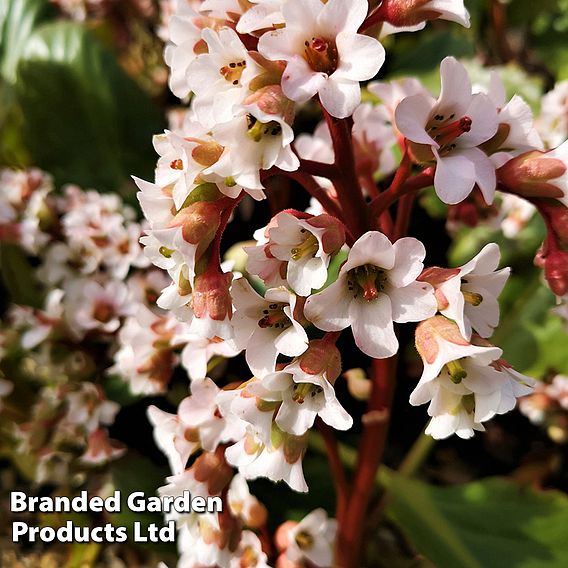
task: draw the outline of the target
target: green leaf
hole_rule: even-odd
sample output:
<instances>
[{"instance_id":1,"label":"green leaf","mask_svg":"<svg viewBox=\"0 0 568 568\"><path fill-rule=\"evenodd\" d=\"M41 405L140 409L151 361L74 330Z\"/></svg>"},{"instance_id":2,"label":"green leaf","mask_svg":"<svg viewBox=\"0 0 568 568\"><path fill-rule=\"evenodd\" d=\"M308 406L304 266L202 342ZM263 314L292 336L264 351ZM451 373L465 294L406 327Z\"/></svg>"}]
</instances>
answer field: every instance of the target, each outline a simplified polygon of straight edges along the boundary
<instances>
[{"instance_id":1,"label":"green leaf","mask_svg":"<svg viewBox=\"0 0 568 568\"><path fill-rule=\"evenodd\" d=\"M58 22L45 25L35 32L26 44L18 65L17 96L26 119L23 130L24 141L32 156L34 164L54 174L57 184L73 182L84 186L107 190L134 188L128 177L134 173L142 177L151 175L155 158L151 143L152 134L163 129L162 117L152 102L123 71L110 53L82 26L71 22Z\"/></svg>"},{"instance_id":2,"label":"green leaf","mask_svg":"<svg viewBox=\"0 0 568 568\"><path fill-rule=\"evenodd\" d=\"M46 0L11 0L0 3L0 75L9 82L15 82L17 63L29 37L38 24L46 20L53 8Z\"/></svg>"},{"instance_id":3,"label":"green leaf","mask_svg":"<svg viewBox=\"0 0 568 568\"><path fill-rule=\"evenodd\" d=\"M394 520L416 548L439 568L565 568L568 564L568 549L566 545L565 528L568 522L568 499L562 493L553 491L538 492L499 478L492 478L456 487L436 487L391 473L388 484L391 496L387 511L389 517Z\"/></svg>"},{"instance_id":4,"label":"green leaf","mask_svg":"<svg viewBox=\"0 0 568 568\"><path fill-rule=\"evenodd\" d=\"M34 275L33 269L23 251L18 246L5 243L0 243L0 274L4 285L10 294L10 298L13 303L40 308L43 304L43 296Z\"/></svg>"}]
</instances>

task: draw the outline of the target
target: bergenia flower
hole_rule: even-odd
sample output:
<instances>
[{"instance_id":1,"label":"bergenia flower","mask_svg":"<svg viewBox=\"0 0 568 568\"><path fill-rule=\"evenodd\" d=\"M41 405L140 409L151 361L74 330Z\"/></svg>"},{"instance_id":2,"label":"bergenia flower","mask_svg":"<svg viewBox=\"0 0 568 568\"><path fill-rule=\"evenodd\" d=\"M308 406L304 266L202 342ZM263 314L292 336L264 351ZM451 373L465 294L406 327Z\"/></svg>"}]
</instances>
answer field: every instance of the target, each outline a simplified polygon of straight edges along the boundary
<instances>
[{"instance_id":1,"label":"bergenia flower","mask_svg":"<svg viewBox=\"0 0 568 568\"><path fill-rule=\"evenodd\" d=\"M500 259L500 253L499 246L495 243L489 243L471 260L458 269L446 269L434 268L428 269L420 276L419 280L431 283L435 288L440 313L456 322L464 338L470 339L474 329L483 338L490 337L499 322L499 307L498 298L506 283L510 273L509 267L497 270Z\"/></svg>"},{"instance_id":2,"label":"bergenia flower","mask_svg":"<svg viewBox=\"0 0 568 568\"><path fill-rule=\"evenodd\" d=\"M441 64L441 93L437 100L426 94L416 94L402 100L396 109L395 116L397 127L410 143L409 147L415 161L423 164L436 163L434 186L437 194L444 203L455 204L465 199L477 183L488 205L493 202L496 184L495 168L489 158L479 146L493 137L498 129L497 111L492 100L485 94L472 94L472 85L466 70L454 57L446 57Z\"/></svg>"},{"instance_id":3,"label":"bergenia flower","mask_svg":"<svg viewBox=\"0 0 568 568\"><path fill-rule=\"evenodd\" d=\"M342 266L336 281L324 290L308 298L304 309L306 317L319 328L326 331L338 331L351 326L357 346L367 355L377 358L391 357L398 349L398 341L394 332L393 322L401 323L426 319L436 313L436 299L431 285L415 281L423 269L424 245L414 238L403 238L392 244L384 234L376 231L366 233L356 241L349 253L348 259Z\"/></svg>"},{"instance_id":4,"label":"bergenia flower","mask_svg":"<svg viewBox=\"0 0 568 568\"><path fill-rule=\"evenodd\" d=\"M235 281L231 289L235 308L232 320L235 334L235 342L238 348L246 349L246 359L249 366L256 376L261 377L275 370L276 361L279 354L294 357L302 354L308 347L308 338L305 330L297 319L297 297L286 288L275 288L267 290L263 298L257 293L246 279L242 278Z\"/></svg>"},{"instance_id":5,"label":"bergenia flower","mask_svg":"<svg viewBox=\"0 0 568 568\"><path fill-rule=\"evenodd\" d=\"M359 81L369 80L377 74L385 59L385 50L376 39L356 33L368 13L368 0L330 0L325 3L318 0L289 0L282 8L285 27L263 34L259 41L258 50L266 59L287 61L287 65L282 77L282 88L287 97L298 102L306 102L317 93L324 108L333 116L341 118L351 115L361 100Z\"/></svg>"}]
</instances>

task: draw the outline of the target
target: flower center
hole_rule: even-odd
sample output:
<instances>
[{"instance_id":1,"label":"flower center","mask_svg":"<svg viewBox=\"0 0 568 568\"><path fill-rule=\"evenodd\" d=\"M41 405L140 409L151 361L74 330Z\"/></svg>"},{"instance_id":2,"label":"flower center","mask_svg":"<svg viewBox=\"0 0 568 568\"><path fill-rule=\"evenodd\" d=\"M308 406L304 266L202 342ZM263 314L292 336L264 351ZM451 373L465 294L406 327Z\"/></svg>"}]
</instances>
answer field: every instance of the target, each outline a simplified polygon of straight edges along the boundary
<instances>
[{"instance_id":1,"label":"flower center","mask_svg":"<svg viewBox=\"0 0 568 568\"><path fill-rule=\"evenodd\" d=\"M460 382L467 377L467 373L460 363L456 359L455 361L451 361L446 364L446 368L452 382L456 384L462 383Z\"/></svg>"},{"instance_id":2,"label":"flower center","mask_svg":"<svg viewBox=\"0 0 568 568\"><path fill-rule=\"evenodd\" d=\"M317 395L323 392L322 388L316 385L309 383L301 383L299 384L294 384L293 391L292 400L299 404L303 404L306 398L313 398Z\"/></svg>"},{"instance_id":3,"label":"flower center","mask_svg":"<svg viewBox=\"0 0 568 568\"><path fill-rule=\"evenodd\" d=\"M325 73L329 75L333 73L337 68L339 60L338 52L335 42L318 37L312 37L311 40L304 41L304 57L314 71Z\"/></svg>"},{"instance_id":4,"label":"flower center","mask_svg":"<svg viewBox=\"0 0 568 568\"><path fill-rule=\"evenodd\" d=\"M259 121L251 114L247 114L247 133L250 138L256 142L260 142L264 136L276 136L281 134L282 129L280 124L274 120L267 123L263 123Z\"/></svg>"},{"instance_id":5,"label":"flower center","mask_svg":"<svg viewBox=\"0 0 568 568\"><path fill-rule=\"evenodd\" d=\"M98 321L102 323L108 323L112 318L114 314L114 307L109 303L105 301L100 301L95 304L93 314L93 318Z\"/></svg>"},{"instance_id":6,"label":"flower center","mask_svg":"<svg viewBox=\"0 0 568 568\"><path fill-rule=\"evenodd\" d=\"M428 133L440 146L440 154L447 153L456 147L455 140L463 134L471 130L472 122L471 117L465 116L457 120L453 120L456 115L452 113L447 117L442 114L436 114L429 122L426 129Z\"/></svg>"},{"instance_id":7,"label":"flower center","mask_svg":"<svg viewBox=\"0 0 568 568\"><path fill-rule=\"evenodd\" d=\"M296 543L301 550L307 550L313 547L314 541L314 537L306 531L301 531L296 534L295 539Z\"/></svg>"},{"instance_id":8,"label":"flower center","mask_svg":"<svg viewBox=\"0 0 568 568\"><path fill-rule=\"evenodd\" d=\"M309 233L309 236L300 244L291 249L290 253L293 260L297 261L304 257L309 255L309 256L313 257L318 250L319 244L317 238L311 233ZM301 232L306 232L306 230L302 228Z\"/></svg>"},{"instance_id":9,"label":"flower center","mask_svg":"<svg viewBox=\"0 0 568 568\"><path fill-rule=\"evenodd\" d=\"M348 277L347 282L349 291L353 292L353 297L356 298L362 295L365 300L370 301L375 300L385 288L387 283L387 275L385 270L374 265L367 264L351 269L348 273Z\"/></svg>"},{"instance_id":10,"label":"flower center","mask_svg":"<svg viewBox=\"0 0 568 568\"><path fill-rule=\"evenodd\" d=\"M258 322L259 327L264 329L266 328L283 329L288 328L291 324L290 320L283 310L286 304L272 303L267 307L269 308L263 310L263 317Z\"/></svg>"},{"instance_id":11,"label":"flower center","mask_svg":"<svg viewBox=\"0 0 568 568\"><path fill-rule=\"evenodd\" d=\"M243 60L235 62L232 62L227 65L220 68L220 73L226 81L236 86L239 85L240 80L243 72L246 67L246 61Z\"/></svg>"},{"instance_id":12,"label":"flower center","mask_svg":"<svg viewBox=\"0 0 568 568\"><path fill-rule=\"evenodd\" d=\"M483 296L477 293L471 292L465 290L461 290L462 293L464 297L465 302L473 306L478 306L482 303L483 299Z\"/></svg>"}]
</instances>

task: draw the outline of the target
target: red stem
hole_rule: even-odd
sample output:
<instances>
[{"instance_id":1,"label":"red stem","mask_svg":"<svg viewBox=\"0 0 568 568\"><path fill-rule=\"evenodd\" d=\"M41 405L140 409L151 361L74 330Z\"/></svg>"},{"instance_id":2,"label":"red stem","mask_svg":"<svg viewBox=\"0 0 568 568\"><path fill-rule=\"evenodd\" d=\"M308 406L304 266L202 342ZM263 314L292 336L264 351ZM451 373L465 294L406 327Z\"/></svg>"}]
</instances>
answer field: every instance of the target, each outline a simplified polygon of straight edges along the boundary
<instances>
[{"instance_id":1,"label":"red stem","mask_svg":"<svg viewBox=\"0 0 568 568\"><path fill-rule=\"evenodd\" d=\"M407 234L410 222L410 217L416 195L415 193L409 193L403 196L402 196L399 202L397 211L395 225L392 234L392 241L394 242Z\"/></svg>"},{"instance_id":2,"label":"red stem","mask_svg":"<svg viewBox=\"0 0 568 568\"><path fill-rule=\"evenodd\" d=\"M364 530L364 520L372 492L377 471L382 459L386 443L389 423L389 417L394 391L394 375L396 367L396 355L388 359L373 359L373 384L366 414L363 418L363 430L358 451L358 462L352 486L352 490L345 514L338 516L338 530L336 556L336 566L343 568L357 568L361 566L360 559L362 542Z\"/></svg>"},{"instance_id":3,"label":"red stem","mask_svg":"<svg viewBox=\"0 0 568 568\"><path fill-rule=\"evenodd\" d=\"M404 195L408 193L416 192L431 185L433 181L433 172L432 168L428 168L421 173L414 176L408 179L394 191L388 190L384 192L372 201L370 205L372 218L376 219L395 202Z\"/></svg>"},{"instance_id":4,"label":"red stem","mask_svg":"<svg viewBox=\"0 0 568 568\"><path fill-rule=\"evenodd\" d=\"M299 158L300 160L300 170L311 175L316 176L322 177L333 180L338 176L338 172L337 168L334 164L330 164L317 161Z\"/></svg>"},{"instance_id":5,"label":"red stem","mask_svg":"<svg viewBox=\"0 0 568 568\"><path fill-rule=\"evenodd\" d=\"M334 180L334 184L343 213L343 221L351 233L353 237L357 238L369 229L368 212L368 206L363 195L359 182L356 170L351 128L353 123L348 119L339 119L332 116L322 107L323 112L331 135L335 159L335 164L338 170L338 175Z\"/></svg>"}]
</instances>

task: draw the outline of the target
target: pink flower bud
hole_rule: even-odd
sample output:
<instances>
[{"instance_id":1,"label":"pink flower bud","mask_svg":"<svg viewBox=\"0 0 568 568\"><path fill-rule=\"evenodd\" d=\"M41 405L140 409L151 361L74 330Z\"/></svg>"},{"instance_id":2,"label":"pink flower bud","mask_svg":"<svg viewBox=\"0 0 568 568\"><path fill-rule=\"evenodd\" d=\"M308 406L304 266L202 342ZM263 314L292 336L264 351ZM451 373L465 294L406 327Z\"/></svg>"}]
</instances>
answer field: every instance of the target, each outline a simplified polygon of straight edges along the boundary
<instances>
[{"instance_id":1,"label":"pink flower bud","mask_svg":"<svg viewBox=\"0 0 568 568\"><path fill-rule=\"evenodd\" d=\"M430 0L384 0L380 7L383 20L397 27L401 27L414 26L428 20L432 20L436 19L440 16L440 12L428 8L428 4L430 4Z\"/></svg>"},{"instance_id":2,"label":"pink flower bud","mask_svg":"<svg viewBox=\"0 0 568 568\"><path fill-rule=\"evenodd\" d=\"M290 539L290 534L291 530L295 528L299 524L295 521L286 521L278 527L275 534L274 541L278 551L281 552L285 551L289 545Z\"/></svg>"},{"instance_id":3,"label":"pink flower bud","mask_svg":"<svg viewBox=\"0 0 568 568\"><path fill-rule=\"evenodd\" d=\"M294 103L283 94L280 84L273 84L262 87L251 94L244 102L245 105L255 105L264 113L270 115L277 115L281 117L289 124L293 123L294 113Z\"/></svg>"},{"instance_id":4,"label":"pink flower bud","mask_svg":"<svg viewBox=\"0 0 568 568\"><path fill-rule=\"evenodd\" d=\"M335 217L327 214L321 214L310 219L306 222L316 228L324 228L325 231L321 237L324 251L326 253L332 255L338 252L345 243L345 228L342 222Z\"/></svg>"},{"instance_id":5,"label":"pink flower bud","mask_svg":"<svg viewBox=\"0 0 568 568\"><path fill-rule=\"evenodd\" d=\"M535 263L544 269L544 275L552 292L558 296L565 296L568 292L568 252L558 249L552 249L547 253L543 253L541 249L535 258Z\"/></svg>"},{"instance_id":6,"label":"pink flower bud","mask_svg":"<svg viewBox=\"0 0 568 568\"><path fill-rule=\"evenodd\" d=\"M429 283L434 288L439 310L441 311L447 309L449 305L449 301L441 289L441 285L448 281L450 279L460 274L460 268L455 268L451 269L435 267L432 267L425 269L417 279L419 281Z\"/></svg>"},{"instance_id":7,"label":"pink flower bud","mask_svg":"<svg viewBox=\"0 0 568 568\"><path fill-rule=\"evenodd\" d=\"M216 321L221 321L231 317L232 311L232 305L231 296L229 290L232 278L232 273L225 273L215 270L208 270L200 275L196 276L193 291L193 308L195 317L200 318L208 317Z\"/></svg>"},{"instance_id":8,"label":"pink flower bud","mask_svg":"<svg viewBox=\"0 0 568 568\"><path fill-rule=\"evenodd\" d=\"M440 349L438 338L459 346L468 346L469 342L463 338L456 323L442 316L435 316L422 322L417 326L415 334L415 342L416 348L423 360L430 364L435 361L438 356Z\"/></svg>"},{"instance_id":9,"label":"pink flower bud","mask_svg":"<svg viewBox=\"0 0 568 568\"><path fill-rule=\"evenodd\" d=\"M306 373L312 375L320 375L324 374L329 382L333 384L341 372L341 356L339 351L333 343L324 339L310 341L308 349L302 354L299 360L300 368Z\"/></svg>"},{"instance_id":10,"label":"pink flower bud","mask_svg":"<svg viewBox=\"0 0 568 568\"><path fill-rule=\"evenodd\" d=\"M219 228L221 221L221 209L216 201L199 201L181 209L170 223L170 227L181 226L184 240L191 244L198 245L196 259L207 249L213 240Z\"/></svg>"},{"instance_id":11,"label":"pink flower bud","mask_svg":"<svg viewBox=\"0 0 568 568\"><path fill-rule=\"evenodd\" d=\"M567 170L566 164L559 158L549 156L547 152L531 151L511 159L496 171L499 182L507 187L508 191L524 197L538 197L561 198L565 195L561 186L553 183L564 175Z\"/></svg>"}]
</instances>

